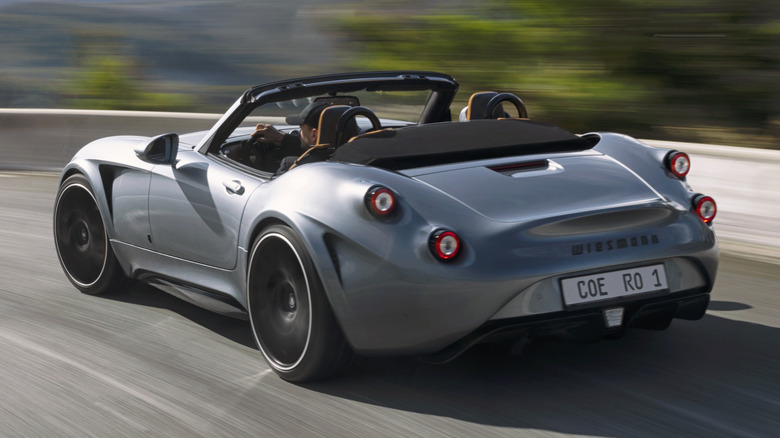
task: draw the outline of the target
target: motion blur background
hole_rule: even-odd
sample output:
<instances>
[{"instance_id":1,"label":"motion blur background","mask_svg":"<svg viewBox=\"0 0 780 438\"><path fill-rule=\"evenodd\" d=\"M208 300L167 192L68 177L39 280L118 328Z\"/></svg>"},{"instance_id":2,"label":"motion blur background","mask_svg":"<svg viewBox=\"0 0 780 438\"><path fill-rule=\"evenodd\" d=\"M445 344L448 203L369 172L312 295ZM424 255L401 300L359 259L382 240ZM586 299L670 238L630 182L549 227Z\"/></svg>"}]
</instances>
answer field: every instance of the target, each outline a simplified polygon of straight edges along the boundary
<instances>
[{"instance_id":1,"label":"motion blur background","mask_svg":"<svg viewBox=\"0 0 780 438\"><path fill-rule=\"evenodd\" d=\"M777 437L780 429L780 191L780 150L757 150L739 146L780 149L780 2L776 0L234 0L99 0L61 1L0 0L0 376L0 436L185 436L492 437L631 436ZM98 137L120 134L150 135L206 129L249 86L278 79L345 70L426 69L451 73L461 84L459 108L474 90L511 91L523 98L533 119L552 122L573 132L615 131L654 141L649 144L688 152L692 156L691 187L716 198L719 210L715 223L722 257L710 307L702 321L675 321L666 333L631 331L621 340L584 345L542 343L516 360L476 349L448 365L434 367L404 359L369 361L352 376L308 386L291 385L277 378L262 362L247 322L211 314L139 283L128 293L106 298L83 295L69 284L58 264L50 230L59 171L79 147ZM175 111L170 114L72 109Z\"/></svg>"},{"instance_id":2,"label":"motion blur background","mask_svg":"<svg viewBox=\"0 0 780 438\"><path fill-rule=\"evenodd\" d=\"M615 130L638 137L779 149L780 145L780 3L775 0L592 0L585 2L568 0L377 0L370 2L346 0L229 1L213 0L104 0L60 1L0 0L0 108L70 108L206 112L221 113L243 91L254 84L289 77L357 70L422 69L450 73L462 84L460 99L477 90L512 91L525 100L533 119L550 121L574 132Z\"/></svg>"}]
</instances>

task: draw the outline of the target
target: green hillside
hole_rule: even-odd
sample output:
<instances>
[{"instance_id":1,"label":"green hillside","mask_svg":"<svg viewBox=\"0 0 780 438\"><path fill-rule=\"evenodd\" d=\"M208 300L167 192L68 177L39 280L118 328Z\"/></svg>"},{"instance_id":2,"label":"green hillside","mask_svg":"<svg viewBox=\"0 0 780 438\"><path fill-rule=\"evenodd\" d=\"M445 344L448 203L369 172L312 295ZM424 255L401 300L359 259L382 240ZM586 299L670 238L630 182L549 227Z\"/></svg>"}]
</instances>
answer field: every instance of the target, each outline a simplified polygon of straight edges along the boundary
<instances>
[{"instance_id":1,"label":"green hillside","mask_svg":"<svg viewBox=\"0 0 780 438\"><path fill-rule=\"evenodd\" d=\"M306 71L306 65L316 66L329 60L330 45L308 21L296 18L302 2L292 3L244 1L229 2L199 1L189 2L161 1L157 2L105 3L22 3L0 6L0 55L3 65L0 75L0 107L33 106L58 106L64 101L72 102L86 71L93 70L95 66L120 65L122 77L114 79L131 83L147 92L192 94L198 97L197 106L224 108L226 97L235 98L236 92L254 84L279 77L280 71Z\"/></svg>"}]
</instances>

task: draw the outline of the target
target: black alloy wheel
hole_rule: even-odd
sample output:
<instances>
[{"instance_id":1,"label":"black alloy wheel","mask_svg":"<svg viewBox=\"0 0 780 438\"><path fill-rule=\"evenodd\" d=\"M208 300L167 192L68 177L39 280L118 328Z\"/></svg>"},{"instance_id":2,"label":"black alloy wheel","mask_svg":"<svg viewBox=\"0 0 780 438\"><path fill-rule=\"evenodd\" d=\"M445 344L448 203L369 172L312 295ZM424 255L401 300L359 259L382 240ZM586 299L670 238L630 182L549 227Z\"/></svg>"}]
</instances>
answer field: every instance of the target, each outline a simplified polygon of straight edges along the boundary
<instances>
[{"instance_id":1,"label":"black alloy wheel","mask_svg":"<svg viewBox=\"0 0 780 438\"><path fill-rule=\"evenodd\" d=\"M55 202L54 215L54 240L60 263L67 277L76 288L87 294L96 295L110 291L119 286L123 276L113 253L104 224L89 182L83 175L75 174L66 179L59 189Z\"/></svg>"},{"instance_id":2,"label":"black alloy wheel","mask_svg":"<svg viewBox=\"0 0 780 438\"><path fill-rule=\"evenodd\" d=\"M285 380L301 382L327 377L343 369L351 356L351 351L347 345L335 319L310 257L299 237L287 226L275 225L266 229L256 240L251 250L247 288L247 299L251 326L258 346L265 359L274 371Z\"/></svg>"}]
</instances>

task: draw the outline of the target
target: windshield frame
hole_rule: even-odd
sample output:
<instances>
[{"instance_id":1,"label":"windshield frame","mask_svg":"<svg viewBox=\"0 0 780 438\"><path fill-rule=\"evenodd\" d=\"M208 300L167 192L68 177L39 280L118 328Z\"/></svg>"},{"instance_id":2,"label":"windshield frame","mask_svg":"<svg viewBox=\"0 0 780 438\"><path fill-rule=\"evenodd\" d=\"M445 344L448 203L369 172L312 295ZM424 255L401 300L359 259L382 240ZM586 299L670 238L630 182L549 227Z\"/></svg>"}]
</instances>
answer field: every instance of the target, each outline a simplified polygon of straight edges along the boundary
<instances>
[{"instance_id":1,"label":"windshield frame","mask_svg":"<svg viewBox=\"0 0 780 438\"><path fill-rule=\"evenodd\" d=\"M396 72L376 72L329 75L300 78L260 85L249 89L235 102L195 148L202 154L217 152L220 146L256 107L271 103L296 99L301 99L328 94L345 93L360 91L417 91L430 90L430 95L422 111L418 124L431 123L451 120L450 106L459 87L458 83L451 77L442 73L425 72L394 71Z\"/></svg>"}]
</instances>

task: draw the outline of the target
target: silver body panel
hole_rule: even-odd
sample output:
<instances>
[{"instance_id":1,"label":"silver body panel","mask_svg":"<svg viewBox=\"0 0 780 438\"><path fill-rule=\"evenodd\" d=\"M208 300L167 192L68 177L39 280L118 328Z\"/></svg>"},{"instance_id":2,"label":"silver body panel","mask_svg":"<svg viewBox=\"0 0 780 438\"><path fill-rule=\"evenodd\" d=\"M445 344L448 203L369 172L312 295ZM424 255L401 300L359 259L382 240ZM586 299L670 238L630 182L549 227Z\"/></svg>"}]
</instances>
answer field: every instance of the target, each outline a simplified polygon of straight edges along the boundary
<instances>
[{"instance_id":1,"label":"silver body panel","mask_svg":"<svg viewBox=\"0 0 780 438\"><path fill-rule=\"evenodd\" d=\"M99 140L84 147L63 170L63 179L74 172L84 173L92 183L114 252L126 274L225 314L239 315L246 306L247 253L259 231L269 223L286 223L301 237L312 258L336 317L352 349L363 354L429 354L443 349L490 321L566 313L559 280L575 275L660 263L666 268L669 287L665 297L693 290L710 291L717 271L718 246L712 226L702 222L689 206L694 193L685 182L668 176L660 163L667 150L652 148L620 134L599 134L598 144L590 151L524 156L522 160L547 160L548 167L506 175L490 168L516 162L518 157L503 157L392 171L363 165L327 161L302 165L273 180L208 152L220 130L246 103L239 101L211 131L182 137L175 165L149 164L136 155L133 148L150 139L139 137L115 137ZM375 184L389 187L398 194L399 210L393 222L377 221L363 203L366 191ZM430 233L441 226L457 231L465 245L456 262L440 263L427 248Z\"/></svg>"}]
</instances>

